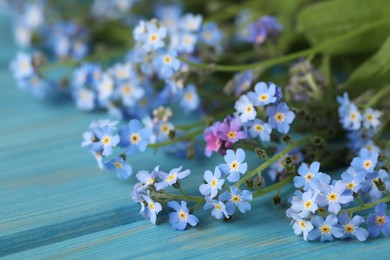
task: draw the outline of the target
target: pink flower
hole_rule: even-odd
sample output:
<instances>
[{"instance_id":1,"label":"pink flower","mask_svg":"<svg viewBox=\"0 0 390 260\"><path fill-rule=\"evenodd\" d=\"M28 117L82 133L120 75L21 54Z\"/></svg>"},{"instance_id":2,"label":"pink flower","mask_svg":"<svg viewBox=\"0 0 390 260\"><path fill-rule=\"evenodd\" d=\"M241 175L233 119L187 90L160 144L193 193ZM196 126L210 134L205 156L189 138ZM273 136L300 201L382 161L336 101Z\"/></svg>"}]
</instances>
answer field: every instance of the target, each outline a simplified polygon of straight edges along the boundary
<instances>
[{"instance_id":1,"label":"pink flower","mask_svg":"<svg viewBox=\"0 0 390 260\"><path fill-rule=\"evenodd\" d=\"M204 138L206 142L205 155L208 157L210 157L213 152L218 152L219 148L221 147L222 141L218 138L217 133L218 127L220 123L221 122L216 122L211 126L205 129L204 136Z\"/></svg>"}]
</instances>

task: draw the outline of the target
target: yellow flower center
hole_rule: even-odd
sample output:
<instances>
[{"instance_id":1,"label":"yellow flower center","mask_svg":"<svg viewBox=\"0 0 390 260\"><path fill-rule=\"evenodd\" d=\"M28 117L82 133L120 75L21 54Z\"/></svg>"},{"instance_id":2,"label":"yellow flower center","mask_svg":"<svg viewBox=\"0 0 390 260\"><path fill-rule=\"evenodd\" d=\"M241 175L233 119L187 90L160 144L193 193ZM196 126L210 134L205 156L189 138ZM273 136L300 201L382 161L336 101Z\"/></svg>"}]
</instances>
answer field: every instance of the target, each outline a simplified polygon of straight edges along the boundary
<instances>
[{"instance_id":1,"label":"yellow flower center","mask_svg":"<svg viewBox=\"0 0 390 260\"><path fill-rule=\"evenodd\" d=\"M310 172L306 174L305 178L306 182L310 182L310 181L314 176L314 174Z\"/></svg>"},{"instance_id":2,"label":"yellow flower center","mask_svg":"<svg viewBox=\"0 0 390 260\"><path fill-rule=\"evenodd\" d=\"M324 224L324 225L321 226L320 229L323 234L329 234L330 232L330 227L329 226Z\"/></svg>"},{"instance_id":3,"label":"yellow flower center","mask_svg":"<svg viewBox=\"0 0 390 260\"><path fill-rule=\"evenodd\" d=\"M217 185L217 180L215 179L214 178L211 182L211 187L215 188Z\"/></svg>"},{"instance_id":4,"label":"yellow flower center","mask_svg":"<svg viewBox=\"0 0 390 260\"><path fill-rule=\"evenodd\" d=\"M328 199L330 202L334 202L337 201L338 197L339 196L335 193L331 193L329 194L328 195Z\"/></svg>"},{"instance_id":5,"label":"yellow flower center","mask_svg":"<svg viewBox=\"0 0 390 260\"><path fill-rule=\"evenodd\" d=\"M377 216L375 222L377 225L382 225L386 223L385 217L383 216Z\"/></svg>"},{"instance_id":6,"label":"yellow flower center","mask_svg":"<svg viewBox=\"0 0 390 260\"><path fill-rule=\"evenodd\" d=\"M169 64L171 63L172 59L169 55L165 55L167 56L164 56L163 61L164 59L164 63Z\"/></svg>"},{"instance_id":7,"label":"yellow flower center","mask_svg":"<svg viewBox=\"0 0 390 260\"><path fill-rule=\"evenodd\" d=\"M260 101L264 102L268 100L269 96L266 94L261 94L259 97L259 101Z\"/></svg>"},{"instance_id":8,"label":"yellow flower center","mask_svg":"<svg viewBox=\"0 0 390 260\"><path fill-rule=\"evenodd\" d=\"M232 139L236 137L236 132L230 131L229 131L227 136L228 136L229 139Z\"/></svg>"},{"instance_id":9,"label":"yellow flower center","mask_svg":"<svg viewBox=\"0 0 390 260\"><path fill-rule=\"evenodd\" d=\"M222 207L218 204L214 204L214 206L217 210L221 211L219 210L222 210Z\"/></svg>"},{"instance_id":10,"label":"yellow flower center","mask_svg":"<svg viewBox=\"0 0 390 260\"><path fill-rule=\"evenodd\" d=\"M147 182L148 185L150 185L154 183L154 179L153 178L149 178Z\"/></svg>"},{"instance_id":11,"label":"yellow flower center","mask_svg":"<svg viewBox=\"0 0 390 260\"><path fill-rule=\"evenodd\" d=\"M106 145L110 144L111 138L108 136L104 136L102 140L103 144Z\"/></svg>"},{"instance_id":12,"label":"yellow flower center","mask_svg":"<svg viewBox=\"0 0 390 260\"><path fill-rule=\"evenodd\" d=\"M349 224L348 224L344 226L344 229L346 233L353 233L355 229L353 225Z\"/></svg>"},{"instance_id":13,"label":"yellow flower center","mask_svg":"<svg viewBox=\"0 0 390 260\"><path fill-rule=\"evenodd\" d=\"M373 115L372 114L368 114L366 117L367 121L372 121L373 119Z\"/></svg>"},{"instance_id":14,"label":"yellow flower center","mask_svg":"<svg viewBox=\"0 0 390 260\"><path fill-rule=\"evenodd\" d=\"M160 128L162 132L168 134L169 132L169 126L165 124L163 124Z\"/></svg>"},{"instance_id":15,"label":"yellow flower center","mask_svg":"<svg viewBox=\"0 0 390 260\"><path fill-rule=\"evenodd\" d=\"M154 204L150 202L148 205L151 210L154 210L155 208Z\"/></svg>"},{"instance_id":16,"label":"yellow flower center","mask_svg":"<svg viewBox=\"0 0 390 260\"><path fill-rule=\"evenodd\" d=\"M238 162L234 160L230 165L230 166L231 171L236 171L238 169L239 165L239 163Z\"/></svg>"},{"instance_id":17,"label":"yellow flower center","mask_svg":"<svg viewBox=\"0 0 390 260\"><path fill-rule=\"evenodd\" d=\"M130 136L130 140L132 144L138 144L141 140L141 138L139 134L137 133L132 133Z\"/></svg>"},{"instance_id":18,"label":"yellow flower center","mask_svg":"<svg viewBox=\"0 0 390 260\"><path fill-rule=\"evenodd\" d=\"M310 201L306 201L304 205L306 209L310 209L312 205L312 201L308 200Z\"/></svg>"},{"instance_id":19,"label":"yellow flower center","mask_svg":"<svg viewBox=\"0 0 390 260\"><path fill-rule=\"evenodd\" d=\"M119 162L115 162L114 164L116 168L121 168L124 166Z\"/></svg>"},{"instance_id":20,"label":"yellow flower center","mask_svg":"<svg viewBox=\"0 0 390 260\"><path fill-rule=\"evenodd\" d=\"M178 212L179 218L182 220L186 220L187 218L187 213L186 213L182 210Z\"/></svg>"},{"instance_id":21,"label":"yellow flower center","mask_svg":"<svg viewBox=\"0 0 390 260\"><path fill-rule=\"evenodd\" d=\"M150 41L153 42L157 41L158 40L158 36L155 34L151 34L149 38Z\"/></svg>"},{"instance_id":22,"label":"yellow flower center","mask_svg":"<svg viewBox=\"0 0 390 260\"><path fill-rule=\"evenodd\" d=\"M367 159L369 160L365 160L363 164L363 166L367 171L372 165L372 164L371 160Z\"/></svg>"},{"instance_id":23,"label":"yellow flower center","mask_svg":"<svg viewBox=\"0 0 390 260\"><path fill-rule=\"evenodd\" d=\"M167 178L168 183L169 182L172 182L174 179L175 181L176 175L177 174L169 174Z\"/></svg>"},{"instance_id":24,"label":"yellow flower center","mask_svg":"<svg viewBox=\"0 0 390 260\"><path fill-rule=\"evenodd\" d=\"M355 112L351 112L350 115L350 117L353 121L357 119L357 116Z\"/></svg>"},{"instance_id":25,"label":"yellow flower center","mask_svg":"<svg viewBox=\"0 0 390 260\"><path fill-rule=\"evenodd\" d=\"M262 132L263 130L263 128L260 124L256 124L255 126L255 130L258 132Z\"/></svg>"},{"instance_id":26,"label":"yellow flower center","mask_svg":"<svg viewBox=\"0 0 390 260\"><path fill-rule=\"evenodd\" d=\"M275 114L274 118L277 123L280 123L284 121L285 117L284 113L279 112Z\"/></svg>"},{"instance_id":27,"label":"yellow flower center","mask_svg":"<svg viewBox=\"0 0 390 260\"><path fill-rule=\"evenodd\" d=\"M187 92L185 95L185 99L188 101L191 101L193 98L193 94L191 92Z\"/></svg>"},{"instance_id":28,"label":"yellow flower center","mask_svg":"<svg viewBox=\"0 0 390 260\"><path fill-rule=\"evenodd\" d=\"M238 195L234 195L233 197L232 195L231 202L232 200L235 204L236 203L240 202L240 197Z\"/></svg>"},{"instance_id":29,"label":"yellow flower center","mask_svg":"<svg viewBox=\"0 0 390 260\"><path fill-rule=\"evenodd\" d=\"M132 87L132 86L128 84L129 85L125 85L122 89L122 93L126 95L127 95L131 94L133 88Z\"/></svg>"},{"instance_id":30,"label":"yellow flower center","mask_svg":"<svg viewBox=\"0 0 390 260\"><path fill-rule=\"evenodd\" d=\"M347 184L347 189L352 190L355 188L356 184L352 181Z\"/></svg>"},{"instance_id":31,"label":"yellow flower center","mask_svg":"<svg viewBox=\"0 0 390 260\"><path fill-rule=\"evenodd\" d=\"M211 39L212 36L210 32L204 32L203 35L203 37L207 40Z\"/></svg>"},{"instance_id":32,"label":"yellow flower center","mask_svg":"<svg viewBox=\"0 0 390 260\"><path fill-rule=\"evenodd\" d=\"M246 112L249 113L252 111L252 106L251 105L247 105L246 108Z\"/></svg>"},{"instance_id":33,"label":"yellow flower center","mask_svg":"<svg viewBox=\"0 0 390 260\"><path fill-rule=\"evenodd\" d=\"M299 221L299 225L300 225L302 229L305 229L307 225L306 222L302 221Z\"/></svg>"}]
</instances>

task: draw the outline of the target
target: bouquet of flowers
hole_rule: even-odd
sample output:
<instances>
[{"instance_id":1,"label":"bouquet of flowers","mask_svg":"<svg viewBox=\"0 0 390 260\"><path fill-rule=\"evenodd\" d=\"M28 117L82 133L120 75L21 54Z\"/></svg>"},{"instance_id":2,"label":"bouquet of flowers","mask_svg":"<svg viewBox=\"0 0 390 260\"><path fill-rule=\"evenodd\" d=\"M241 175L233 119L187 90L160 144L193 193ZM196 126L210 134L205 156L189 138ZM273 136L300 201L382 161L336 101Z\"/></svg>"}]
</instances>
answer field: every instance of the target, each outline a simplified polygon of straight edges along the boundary
<instances>
[{"instance_id":1,"label":"bouquet of flowers","mask_svg":"<svg viewBox=\"0 0 390 260\"><path fill-rule=\"evenodd\" d=\"M170 208L169 221L176 230L183 230L198 223L196 212L202 210L210 211L211 217L227 220L251 210L251 201L269 192L276 192L273 203L279 204L282 199L288 199L291 205L286 212L296 235L303 235L303 239L327 241L354 237L360 241L390 234L390 216L385 215L390 198L390 180L388 174L390 163L389 121L390 71L390 5L388 0L374 0L316 1L250 0L240 3L233 1L172 1L168 3L136 0L114 0L76 1L38 0L34 1L9 1L4 3L14 18L15 42L22 48L10 65L18 86L40 99L69 98L80 110L107 112L110 118L92 122L83 136L82 146L93 155L100 169L115 172L119 180L136 179L132 194L132 200L140 205L140 214L154 224L163 207ZM192 169L181 169L181 160L220 156L220 162L199 175L198 192L191 194L180 186ZM162 150L177 161L177 168L165 169L156 164L134 173L133 155L147 149ZM279 190L288 184L297 189L289 198L282 198Z\"/></svg>"}]
</instances>

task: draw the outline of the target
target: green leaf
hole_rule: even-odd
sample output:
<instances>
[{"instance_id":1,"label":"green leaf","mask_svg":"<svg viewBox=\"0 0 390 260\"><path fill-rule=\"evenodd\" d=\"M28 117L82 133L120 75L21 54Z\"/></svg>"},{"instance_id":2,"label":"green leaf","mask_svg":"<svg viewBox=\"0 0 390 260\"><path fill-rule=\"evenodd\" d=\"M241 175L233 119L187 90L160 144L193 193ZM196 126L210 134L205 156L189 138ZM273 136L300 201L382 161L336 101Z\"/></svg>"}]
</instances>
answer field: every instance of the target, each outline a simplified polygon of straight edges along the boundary
<instances>
[{"instance_id":1,"label":"green leaf","mask_svg":"<svg viewBox=\"0 0 390 260\"><path fill-rule=\"evenodd\" d=\"M298 27L306 36L311 44L315 46L356 29L369 23L373 23L380 20L387 19L390 17L390 0L333 0L309 5L300 12L298 16ZM365 33L339 43L328 50L324 51L328 54L336 55L343 54L351 54L365 52L371 52L377 50L386 39L390 30L390 22L381 25Z\"/></svg>"},{"instance_id":2,"label":"green leaf","mask_svg":"<svg viewBox=\"0 0 390 260\"><path fill-rule=\"evenodd\" d=\"M386 84L390 84L390 34L389 36L377 53L376 53L370 58L356 69L350 77L348 81L345 86L345 90L354 90L359 89L359 90L371 88L376 89L380 88Z\"/></svg>"}]
</instances>

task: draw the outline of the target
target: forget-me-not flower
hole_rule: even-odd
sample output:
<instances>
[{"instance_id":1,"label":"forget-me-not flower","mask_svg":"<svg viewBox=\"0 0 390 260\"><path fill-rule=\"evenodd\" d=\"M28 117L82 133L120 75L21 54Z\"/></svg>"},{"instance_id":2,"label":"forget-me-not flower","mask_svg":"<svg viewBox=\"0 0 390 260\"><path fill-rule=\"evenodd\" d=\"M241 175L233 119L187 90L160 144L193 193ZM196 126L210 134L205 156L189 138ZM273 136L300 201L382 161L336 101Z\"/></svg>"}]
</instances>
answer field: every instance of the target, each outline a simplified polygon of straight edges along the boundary
<instances>
[{"instance_id":1,"label":"forget-me-not flower","mask_svg":"<svg viewBox=\"0 0 390 260\"><path fill-rule=\"evenodd\" d=\"M280 133L285 134L289 131L290 125L294 119L295 118L295 114L291 111L290 112L289 108L286 103L282 102L275 106L271 106L267 107L266 113L269 118L268 122L271 127L277 129Z\"/></svg>"},{"instance_id":2,"label":"forget-me-not flower","mask_svg":"<svg viewBox=\"0 0 390 260\"><path fill-rule=\"evenodd\" d=\"M162 179L162 182L156 183L154 185L156 189L157 190L161 190L169 186L171 186L177 182L177 180L183 179L184 178L190 174L190 170L186 169L188 170L181 171L182 167L180 165L180 167L172 169L168 174L160 171L158 174L158 177Z\"/></svg>"},{"instance_id":3,"label":"forget-me-not flower","mask_svg":"<svg viewBox=\"0 0 390 260\"><path fill-rule=\"evenodd\" d=\"M337 238L341 238L344 234L343 229L337 226L338 220L336 216L337 215L328 215L325 220L320 216L314 216L311 220L312 224L316 227L309 233L308 238L310 240L315 240L319 237L321 237L321 242L330 241L334 240L333 236Z\"/></svg>"},{"instance_id":4,"label":"forget-me-not flower","mask_svg":"<svg viewBox=\"0 0 390 260\"><path fill-rule=\"evenodd\" d=\"M249 121L254 119L256 116L256 111L252 103L249 98L245 95L242 95L235 103L234 109L235 108L241 123L245 123Z\"/></svg>"},{"instance_id":5,"label":"forget-me-not flower","mask_svg":"<svg viewBox=\"0 0 390 260\"><path fill-rule=\"evenodd\" d=\"M135 119L132 119L127 126L122 127L119 131L120 141L120 146L123 148L127 147L126 154L132 154L139 150L139 151L144 152L147 147L149 143L151 133L151 129L142 126L139 120Z\"/></svg>"},{"instance_id":6,"label":"forget-me-not flower","mask_svg":"<svg viewBox=\"0 0 390 260\"><path fill-rule=\"evenodd\" d=\"M252 196L252 192L245 190L241 191L234 186L230 186L230 192L225 192L219 196L219 200L222 201L227 201L226 204L226 211L228 215L232 215L235 213L236 207L238 208L241 213L246 213L246 212L251 210L251 206L249 202L247 201L251 201L253 197Z\"/></svg>"},{"instance_id":7,"label":"forget-me-not flower","mask_svg":"<svg viewBox=\"0 0 390 260\"><path fill-rule=\"evenodd\" d=\"M262 141L270 141L270 135L272 131L272 129L269 124L264 122L261 120L257 118L255 118L255 119L248 122L247 122L246 126L248 127L247 130L248 133L251 138L258 138Z\"/></svg>"},{"instance_id":8,"label":"forget-me-not flower","mask_svg":"<svg viewBox=\"0 0 390 260\"><path fill-rule=\"evenodd\" d=\"M220 179L221 177L221 172L219 168L215 166L214 175L211 171L207 170L206 170L204 174L204 179L206 183L207 184L201 184L199 188L200 193L211 198L214 198L217 194L219 189L220 191L225 180L224 179Z\"/></svg>"},{"instance_id":9,"label":"forget-me-not flower","mask_svg":"<svg viewBox=\"0 0 390 260\"><path fill-rule=\"evenodd\" d=\"M185 201L181 201L181 205L176 201L171 201L167 203L167 205L176 211L169 214L169 221L176 230L184 230L188 222L191 226L195 226L199 222L198 218L191 214L189 214L189 209L187 208L187 204Z\"/></svg>"},{"instance_id":10,"label":"forget-me-not flower","mask_svg":"<svg viewBox=\"0 0 390 260\"><path fill-rule=\"evenodd\" d=\"M226 205L222 202L221 201L212 199L208 197L206 197L206 202L204 206L204 210L207 210L212 209L211 214L211 215L217 219L220 219L225 216L227 218L229 218L229 216L227 212L226 211Z\"/></svg>"},{"instance_id":11,"label":"forget-me-not flower","mask_svg":"<svg viewBox=\"0 0 390 260\"><path fill-rule=\"evenodd\" d=\"M244 163L245 157L246 157L245 153L243 149L239 148L236 152L230 149L226 151L226 155L224 157L226 164L222 164L218 166L223 174L226 175L230 175L226 178L231 182L237 182L240 178L240 173L244 175L247 170L247 163Z\"/></svg>"},{"instance_id":12,"label":"forget-me-not flower","mask_svg":"<svg viewBox=\"0 0 390 260\"><path fill-rule=\"evenodd\" d=\"M373 238L378 237L381 232L386 236L390 236L390 217L386 215L387 206L385 203L381 202L375 206L375 213L370 213L368 217L367 218L367 224L369 225L368 230L370 237Z\"/></svg>"},{"instance_id":13,"label":"forget-me-not flower","mask_svg":"<svg viewBox=\"0 0 390 260\"><path fill-rule=\"evenodd\" d=\"M264 82L260 82L255 85L255 92L249 92L248 95L252 102L255 106L264 106L272 103L276 103L277 98L276 97L276 85L273 83L269 83L268 85Z\"/></svg>"},{"instance_id":14,"label":"forget-me-not flower","mask_svg":"<svg viewBox=\"0 0 390 260\"><path fill-rule=\"evenodd\" d=\"M340 225L344 232L344 234L342 237L342 239L350 238L354 236L360 241L365 241L367 238L369 234L367 230L361 227L359 227L361 224L365 222L365 221L364 217L356 215L351 219L350 218L348 213L342 213L338 218Z\"/></svg>"}]
</instances>

